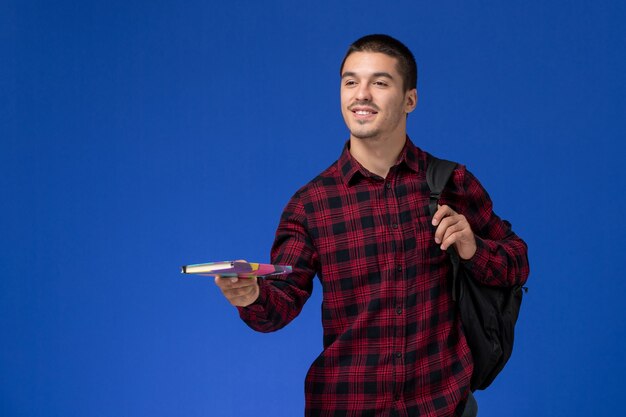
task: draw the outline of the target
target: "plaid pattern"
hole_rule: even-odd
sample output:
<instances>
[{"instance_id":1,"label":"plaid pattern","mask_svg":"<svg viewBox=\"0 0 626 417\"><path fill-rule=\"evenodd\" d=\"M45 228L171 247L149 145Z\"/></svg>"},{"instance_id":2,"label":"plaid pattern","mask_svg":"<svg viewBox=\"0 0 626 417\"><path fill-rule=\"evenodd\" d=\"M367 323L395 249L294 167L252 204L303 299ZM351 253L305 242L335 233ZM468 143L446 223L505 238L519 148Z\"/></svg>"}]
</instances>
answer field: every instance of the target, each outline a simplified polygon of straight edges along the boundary
<instances>
[{"instance_id":1,"label":"plaid pattern","mask_svg":"<svg viewBox=\"0 0 626 417\"><path fill-rule=\"evenodd\" d=\"M294 195L282 214L271 256L272 263L294 265L293 274L260 280L260 297L252 306L239 309L241 318L252 328L264 332L278 330L297 316L312 290L312 280L317 273L323 288L322 318L324 333L324 350L311 366L305 381L306 417L421 416L446 416L462 414L472 371L472 359L451 297L448 276L450 269L446 256L435 243L428 210L429 192L425 177L428 154L415 147L409 139L397 163L384 179L368 172L352 158L347 145L339 160ZM512 232L509 224L495 215L488 195L476 179L460 165L440 200L466 216L477 237L478 249L473 259L464 263L484 283L503 286L524 282L529 274L525 243Z\"/></svg>"}]
</instances>

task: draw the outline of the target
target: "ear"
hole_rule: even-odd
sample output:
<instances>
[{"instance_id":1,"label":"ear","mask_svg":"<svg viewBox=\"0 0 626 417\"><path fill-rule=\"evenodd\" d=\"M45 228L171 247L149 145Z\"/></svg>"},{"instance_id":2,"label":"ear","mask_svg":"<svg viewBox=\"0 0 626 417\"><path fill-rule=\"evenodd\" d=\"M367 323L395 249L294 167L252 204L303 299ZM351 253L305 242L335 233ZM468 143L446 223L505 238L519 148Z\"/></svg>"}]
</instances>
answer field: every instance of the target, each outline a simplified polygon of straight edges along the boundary
<instances>
[{"instance_id":1,"label":"ear","mask_svg":"<svg viewBox=\"0 0 626 417\"><path fill-rule=\"evenodd\" d=\"M405 93L405 111L407 114L410 113L416 108L418 99L417 93L417 89L411 89Z\"/></svg>"}]
</instances>

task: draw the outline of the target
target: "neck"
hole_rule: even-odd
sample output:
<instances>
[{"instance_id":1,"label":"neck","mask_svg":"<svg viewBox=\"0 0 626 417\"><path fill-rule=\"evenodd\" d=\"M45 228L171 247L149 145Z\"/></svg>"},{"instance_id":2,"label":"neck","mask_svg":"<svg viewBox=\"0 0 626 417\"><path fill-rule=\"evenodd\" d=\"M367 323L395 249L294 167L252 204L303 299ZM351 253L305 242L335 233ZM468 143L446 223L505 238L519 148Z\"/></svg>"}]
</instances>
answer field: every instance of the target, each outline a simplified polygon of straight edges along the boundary
<instances>
[{"instance_id":1,"label":"neck","mask_svg":"<svg viewBox=\"0 0 626 417\"><path fill-rule=\"evenodd\" d=\"M387 176L390 168L395 165L400 154L406 142L406 134L395 138L381 139L382 138L361 139L350 136L350 153L365 169L383 178Z\"/></svg>"}]
</instances>

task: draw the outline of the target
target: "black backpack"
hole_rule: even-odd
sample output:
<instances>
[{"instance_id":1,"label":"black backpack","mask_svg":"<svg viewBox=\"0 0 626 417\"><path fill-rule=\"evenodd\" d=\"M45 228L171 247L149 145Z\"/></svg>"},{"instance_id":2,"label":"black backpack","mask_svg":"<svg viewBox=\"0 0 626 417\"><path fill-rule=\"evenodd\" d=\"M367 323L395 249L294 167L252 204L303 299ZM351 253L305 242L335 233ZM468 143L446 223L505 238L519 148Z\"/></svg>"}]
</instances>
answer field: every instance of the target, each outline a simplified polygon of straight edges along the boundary
<instances>
[{"instance_id":1,"label":"black backpack","mask_svg":"<svg viewBox=\"0 0 626 417\"><path fill-rule=\"evenodd\" d=\"M460 264L460 259L454 248L450 247L447 251L452 265L452 297L457 303L465 335L473 357L474 367L470 386L472 391L478 389L482 390L488 387L503 368L511 355L514 341L514 327L517 320L521 304L523 291L528 289L519 285L507 288L485 286L473 280ZM431 191L429 209L432 216L436 211L439 198L457 164L453 162L431 157L427 170L427 181Z\"/></svg>"}]
</instances>

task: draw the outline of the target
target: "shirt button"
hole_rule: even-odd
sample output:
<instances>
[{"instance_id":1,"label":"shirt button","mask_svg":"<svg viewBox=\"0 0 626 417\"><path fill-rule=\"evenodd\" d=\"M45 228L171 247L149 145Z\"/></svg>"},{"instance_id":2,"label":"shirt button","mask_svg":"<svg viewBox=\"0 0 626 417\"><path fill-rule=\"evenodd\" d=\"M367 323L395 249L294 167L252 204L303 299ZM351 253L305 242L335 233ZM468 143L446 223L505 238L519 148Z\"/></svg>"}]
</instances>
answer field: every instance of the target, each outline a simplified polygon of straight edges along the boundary
<instances>
[{"instance_id":1,"label":"shirt button","mask_svg":"<svg viewBox=\"0 0 626 417\"><path fill-rule=\"evenodd\" d=\"M397 264L396 269L398 272L402 271L402 265L398 265Z\"/></svg>"},{"instance_id":2,"label":"shirt button","mask_svg":"<svg viewBox=\"0 0 626 417\"><path fill-rule=\"evenodd\" d=\"M397 223L393 223L392 226L393 229L397 229L398 228L398 224Z\"/></svg>"},{"instance_id":3,"label":"shirt button","mask_svg":"<svg viewBox=\"0 0 626 417\"><path fill-rule=\"evenodd\" d=\"M402 314L402 309L401 307L397 307L396 309L396 313L399 315Z\"/></svg>"},{"instance_id":4,"label":"shirt button","mask_svg":"<svg viewBox=\"0 0 626 417\"><path fill-rule=\"evenodd\" d=\"M387 189L391 189L392 188L391 183L387 183L386 186Z\"/></svg>"},{"instance_id":5,"label":"shirt button","mask_svg":"<svg viewBox=\"0 0 626 417\"><path fill-rule=\"evenodd\" d=\"M396 358L400 359L402 356L402 354L400 353L396 353L395 356Z\"/></svg>"}]
</instances>

